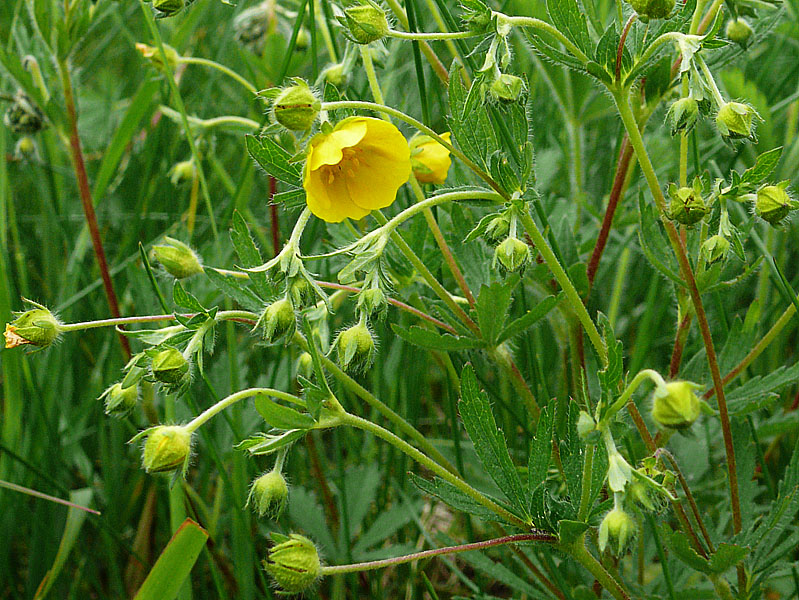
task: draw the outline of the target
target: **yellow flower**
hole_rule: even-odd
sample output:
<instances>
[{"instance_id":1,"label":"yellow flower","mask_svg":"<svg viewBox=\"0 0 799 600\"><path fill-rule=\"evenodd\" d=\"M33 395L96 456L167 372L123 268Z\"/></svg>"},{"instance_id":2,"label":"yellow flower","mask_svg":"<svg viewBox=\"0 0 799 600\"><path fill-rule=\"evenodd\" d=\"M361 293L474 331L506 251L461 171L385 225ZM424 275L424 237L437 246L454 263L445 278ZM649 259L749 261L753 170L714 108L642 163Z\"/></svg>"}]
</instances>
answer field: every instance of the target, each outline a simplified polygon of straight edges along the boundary
<instances>
[{"instance_id":1,"label":"yellow flower","mask_svg":"<svg viewBox=\"0 0 799 600\"><path fill-rule=\"evenodd\" d=\"M443 184L446 180L449 168L451 164L450 151L434 139L428 136L416 136L411 142L413 172L417 180L421 183L428 183ZM446 132L440 136L450 143L451 132Z\"/></svg>"},{"instance_id":2,"label":"yellow flower","mask_svg":"<svg viewBox=\"0 0 799 600\"><path fill-rule=\"evenodd\" d=\"M306 161L303 186L306 192L307 205L314 215L328 222L341 222L346 218L361 219L373 210L387 207L394 202L398 189L408 180L411 171L410 150L404 137L394 125L380 119L365 117L352 117L338 123L331 132L318 134L310 142Z\"/></svg>"}]
</instances>

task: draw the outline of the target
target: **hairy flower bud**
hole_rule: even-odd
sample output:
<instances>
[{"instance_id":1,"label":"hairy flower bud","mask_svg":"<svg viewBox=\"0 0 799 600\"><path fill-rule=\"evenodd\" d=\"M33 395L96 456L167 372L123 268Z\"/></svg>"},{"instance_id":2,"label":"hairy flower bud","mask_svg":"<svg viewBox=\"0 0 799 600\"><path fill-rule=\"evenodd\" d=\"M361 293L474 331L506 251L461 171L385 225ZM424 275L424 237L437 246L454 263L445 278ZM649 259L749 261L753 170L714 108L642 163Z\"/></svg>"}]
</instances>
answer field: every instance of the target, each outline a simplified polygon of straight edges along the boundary
<instances>
[{"instance_id":1,"label":"hairy flower bud","mask_svg":"<svg viewBox=\"0 0 799 600\"><path fill-rule=\"evenodd\" d=\"M188 2L184 0L153 0L152 4L154 9L157 11L157 17L162 18L173 16L181 11L186 5L191 3L192 0Z\"/></svg>"},{"instance_id":2,"label":"hairy flower bud","mask_svg":"<svg viewBox=\"0 0 799 600\"><path fill-rule=\"evenodd\" d=\"M726 37L731 41L738 44L745 49L752 40L753 32L752 28L744 18L739 17L736 19L730 19L726 26Z\"/></svg>"},{"instance_id":3,"label":"hairy flower bud","mask_svg":"<svg viewBox=\"0 0 799 600\"><path fill-rule=\"evenodd\" d=\"M31 136L26 135L18 139L15 145L14 154L15 158L20 159L26 159L35 157L36 153L36 144Z\"/></svg>"},{"instance_id":4,"label":"hairy flower bud","mask_svg":"<svg viewBox=\"0 0 799 600\"><path fill-rule=\"evenodd\" d=\"M4 115L4 123L13 133L22 134L33 134L42 130L45 125L43 113L24 92L20 90L14 96L14 100L7 109Z\"/></svg>"},{"instance_id":5,"label":"hairy flower bud","mask_svg":"<svg viewBox=\"0 0 799 600\"><path fill-rule=\"evenodd\" d=\"M605 548L610 544L613 551L618 555L622 553L634 536L636 528L633 518L625 512L620 507L616 506L606 515L600 525L598 542L600 551L604 552Z\"/></svg>"},{"instance_id":6,"label":"hairy flower bud","mask_svg":"<svg viewBox=\"0 0 799 600\"><path fill-rule=\"evenodd\" d=\"M299 309L314 305L315 295L315 290L309 281L303 277L299 276L291 279L289 286L289 293L293 306Z\"/></svg>"},{"instance_id":7,"label":"hairy flower bud","mask_svg":"<svg viewBox=\"0 0 799 600\"><path fill-rule=\"evenodd\" d=\"M365 323L361 322L341 332L336 340L336 344L339 363L345 371L358 373L364 371L371 365L375 352L375 343L372 335Z\"/></svg>"},{"instance_id":8,"label":"hairy flower bud","mask_svg":"<svg viewBox=\"0 0 799 600\"><path fill-rule=\"evenodd\" d=\"M164 473L186 468L191 454L192 434L185 426L173 425L159 425L143 433L146 437L143 449L143 466L147 473Z\"/></svg>"},{"instance_id":9,"label":"hairy flower bud","mask_svg":"<svg viewBox=\"0 0 799 600\"><path fill-rule=\"evenodd\" d=\"M246 505L251 505L260 518L265 516L271 519L276 520L286 507L289 492L287 482L279 470L272 470L265 473L253 481Z\"/></svg>"},{"instance_id":10,"label":"hairy flower bud","mask_svg":"<svg viewBox=\"0 0 799 600\"><path fill-rule=\"evenodd\" d=\"M528 245L519 239L513 237L509 237L496 247L494 255L493 264L496 267L498 263L500 268L508 272L514 272L522 269L530 262L530 251Z\"/></svg>"},{"instance_id":11,"label":"hairy flower bud","mask_svg":"<svg viewBox=\"0 0 799 600\"><path fill-rule=\"evenodd\" d=\"M731 245L729 241L722 235L716 234L705 241L701 247L701 252L705 259L709 263L713 263L726 257Z\"/></svg>"},{"instance_id":12,"label":"hairy flower bud","mask_svg":"<svg viewBox=\"0 0 799 600\"><path fill-rule=\"evenodd\" d=\"M380 288L376 287L362 290L358 295L358 301L357 306L359 310L363 312L369 317L374 317L380 319L384 318L387 312L388 304L385 294Z\"/></svg>"},{"instance_id":13,"label":"hairy flower bud","mask_svg":"<svg viewBox=\"0 0 799 600\"><path fill-rule=\"evenodd\" d=\"M487 225L483 236L486 241L491 244L497 244L504 240L509 235L511 217L506 213L502 213L492 218Z\"/></svg>"},{"instance_id":14,"label":"hairy flower bud","mask_svg":"<svg viewBox=\"0 0 799 600\"><path fill-rule=\"evenodd\" d=\"M700 180L696 178L692 187L683 187L679 188L673 184L669 184L668 193L670 198L669 213L669 218L683 225L694 225L703 219L708 214L708 209L702 196L702 188Z\"/></svg>"},{"instance_id":15,"label":"hairy flower bud","mask_svg":"<svg viewBox=\"0 0 799 600\"><path fill-rule=\"evenodd\" d=\"M763 187L757 191L755 203L755 214L772 225L777 225L786 218L792 209L795 208L795 203L787 193L788 180L775 185L768 185Z\"/></svg>"},{"instance_id":16,"label":"hairy flower bud","mask_svg":"<svg viewBox=\"0 0 799 600\"><path fill-rule=\"evenodd\" d=\"M303 352L297 359L297 371L298 375L301 375L307 379L311 377L313 373L313 360L311 354L307 352Z\"/></svg>"},{"instance_id":17,"label":"hairy flower bud","mask_svg":"<svg viewBox=\"0 0 799 600\"><path fill-rule=\"evenodd\" d=\"M292 333L296 326L296 318L293 305L287 298L283 298L274 302L267 307L259 320L263 328L263 338L269 343L274 343L283 337Z\"/></svg>"},{"instance_id":18,"label":"hairy flower bud","mask_svg":"<svg viewBox=\"0 0 799 600\"><path fill-rule=\"evenodd\" d=\"M6 349L14 348L23 345L31 345L42 349L47 347L57 340L62 330L62 326L59 320L45 307L34 303L36 308L20 313L15 313L16 319L12 322L6 324L4 335Z\"/></svg>"},{"instance_id":19,"label":"hairy flower bud","mask_svg":"<svg viewBox=\"0 0 799 600\"><path fill-rule=\"evenodd\" d=\"M234 38L247 49L256 54L261 54L265 46L267 35L273 27L275 19L275 3L270 0L266 0L258 4L244 10L233 19Z\"/></svg>"},{"instance_id":20,"label":"hairy flower bud","mask_svg":"<svg viewBox=\"0 0 799 600\"><path fill-rule=\"evenodd\" d=\"M697 122L699 115L699 103L693 98L689 97L685 97L679 99L672 103L667 112L666 119L671 131L671 135L675 136L679 133L687 133L691 131Z\"/></svg>"},{"instance_id":21,"label":"hairy flower bud","mask_svg":"<svg viewBox=\"0 0 799 600\"><path fill-rule=\"evenodd\" d=\"M525 87L524 80L519 77L509 74L502 74L492 82L488 88L488 92L491 98L503 102L515 102L519 98Z\"/></svg>"},{"instance_id":22,"label":"hairy flower bud","mask_svg":"<svg viewBox=\"0 0 799 600\"><path fill-rule=\"evenodd\" d=\"M283 89L273 102L272 110L276 121L288 129L294 131L306 131L311 128L318 115L320 108L320 103L305 81L295 79L295 85Z\"/></svg>"},{"instance_id":23,"label":"hairy flower bud","mask_svg":"<svg viewBox=\"0 0 799 600\"><path fill-rule=\"evenodd\" d=\"M327 66L321 73L323 80L339 88L345 86L348 78L348 74L344 63L337 63Z\"/></svg>"},{"instance_id":24,"label":"hairy flower bud","mask_svg":"<svg viewBox=\"0 0 799 600\"><path fill-rule=\"evenodd\" d=\"M653 420L661 427L672 429L684 429L690 427L700 415L700 402L694 391L702 387L688 381L674 381L655 389L652 413Z\"/></svg>"},{"instance_id":25,"label":"hairy flower bud","mask_svg":"<svg viewBox=\"0 0 799 600\"><path fill-rule=\"evenodd\" d=\"M314 585L321 575L321 562L315 545L307 538L298 534L293 534L286 536L272 534L278 543L269 550L268 557L264 562L265 569L283 591L292 594L299 594L305 592Z\"/></svg>"},{"instance_id":26,"label":"hairy flower bud","mask_svg":"<svg viewBox=\"0 0 799 600\"><path fill-rule=\"evenodd\" d=\"M105 391L101 398L105 397L105 410L106 414L119 417L122 417L130 413L136 406L138 399L138 384L123 388L121 383L116 383Z\"/></svg>"},{"instance_id":27,"label":"hairy flower bud","mask_svg":"<svg viewBox=\"0 0 799 600\"><path fill-rule=\"evenodd\" d=\"M629 0L630 4L643 21L650 19L662 19L668 17L673 10L676 4L675 0Z\"/></svg>"},{"instance_id":28,"label":"hairy flower bud","mask_svg":"<svg viewBox=\"0 0 799 600\"><path fill-rule=\"evenodd\" d=\"M754 131L754 118L760 118L756 110L747 104L736 102L727 102L720 107L716 116L716 122L717 128L722 136L727 140L748 139L752 141L756 141L756 137Z\"/></svg>"},{"instance_id":29,"label":"hairy flower bud","mask_svg":"<svg viewBox=\"0 0 799 600\"><path fill-rule=\"evenodd\" d=\"M169 274L178 279L186 278L203 272L202 265L198 256L189 246L175 239L166 236L164 239L165 244L154 246L152 250L153 256L164 268Z\"/></svg>"},{"instance_id":30,"label":"hairy flower bud","mask_svg":"<svg viewBox=\"0 0 799 600\"><path fill-rule=\"evenodd\" d=\"M165 64L160 53L159 48L142 43L136 43L135 47L142 57L147 60L158 70L166 73ZM177 51L171 46L164 44L163 46L166 57L166 65L168 65L170 71L174 72L181 58Z\"/></svg>"},{"instance_id":31,"label":"hairy flower bud","mask_svg":"<svg viewBox=\"0 0 799 600\"><path fill-rule=\"evenodd\" d=\"M169 385L178 385L184 382L188 374L190 366L187 360L180 351L175 348L168 348L157 353L152 359L151 368L153 376L159 382Z\"/></svg>"},{"instance_id":32,"label":"hairy flower bud","mask_svg":"<svg viewBox=\"0 0 799 600\"><path fill-rule=\"evenodd\" d=\"M367 0L367 3L349 7L344 10L344 19L343 24L347 26L354 42L361 44L368 44L384 37L389 33L389 26L384 11L375 3Z\"/></svg>"}]
</instances>

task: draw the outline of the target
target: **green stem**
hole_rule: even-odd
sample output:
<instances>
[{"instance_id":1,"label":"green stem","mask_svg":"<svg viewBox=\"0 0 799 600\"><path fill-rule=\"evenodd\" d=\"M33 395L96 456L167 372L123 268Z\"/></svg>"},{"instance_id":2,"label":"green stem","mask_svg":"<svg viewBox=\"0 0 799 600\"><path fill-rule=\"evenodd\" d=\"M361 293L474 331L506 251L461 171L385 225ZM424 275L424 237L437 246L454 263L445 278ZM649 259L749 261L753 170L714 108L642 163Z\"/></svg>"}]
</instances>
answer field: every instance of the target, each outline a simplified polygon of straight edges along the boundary
<instances>
[{"instance_id":1,"label":"green stem","mask_svg":"<svg viewBox=\"0 0 799 600\"><path fill-rule=\"evenodd\" d=\"M216 127L222 127L226 125L232 125L249 130L260 130L261 124L251 119L233 115L226 115L209 119L203 119L191 116L187 116L188 122L192 125L206 129L210 129ZM179 122L182 120L181 114L167 106L162 105L158 108L164 115L173 120Z\"/></svg>"},{"instance_id":2,"label":"green stem","mask_svg":"<svg viewBox=\"0 0 799 600\"><path fill-rule=\"evenodd\" d=\"M201 65L216 69L232 78L238 82L254 95L256 95L258 91L255 86L248 81L243 77L231 69L219 63L208 59L196 57L181 57L179 60L180 63Z\"/></svg>"},{"instance_id":3,"label":"green stem","mask_svg":"<svg viewBox=\"0 0 799 600\"><path fill-rule=\"evenodd\" d=\"M305 407L305 402L301 399L291 394L270 388L249 388L235 393L228 396L207 409L188 423L185 427L189 432L194 432L205 423L222 411L243 399L259 395L265 395L277 398L301 406Z\"/></svg>"},{"instance_id":4,"label":"green stem","mask_svg":"<svg viewBox=\"0 0 799 600\"><path fill-rule=\"evenodd\" d=\"M507 24L512 26L538 29L547 33L558 39L568 51L583 64L589 63L590 59L573 43L562 33L556 28L550 24L537 18L521 16L509 16L494 12L494 15L496 15L502 24Z\"/></svg>"},{"instance_id":5,"label":"green stem","mask_svg":"<svg viewBox=\"0 0 799 600\"><path fill-rule=\"evenodd\" d=\"M535 223L527 211L518 211L519 218L525 230L532 240L534 245L539 252L563 290L571 307L585 330L604 367L608 364L608 356L605 344L595 325L587 311L579 294Z\"/></svg>"},{"instance_id":6,"label":"green stem","mask_svg":"<svg viewBox=\"0 0 799 600\"><path fill-rule=\"evenodd\" d=\"M634 392L642 383L648 379L652 381L657 387L665 386L666 383L660 374L653 370L649 369L644 369L637 374L619 397L608 409L603 421L600 426L608 423L619 410L624 407Z\"/></svg>"},{"instance_id":7,"label":"green stem","mask_svg":"<svg viewBox=\"0 0 799 600\"><path fill-rule=\"evenodd\" d=\"M104 327L138 323L155 322L160 321L175 320L175 314L165 314L161 315L154 315L127 317L84 322L79 322L61 325L61 331L69 332ZM243 319L250 320L258 320L258 315L249 311L235 310L217 312L216 321Z\"/></svg>"},{"instance_id":8,"label":"green stem","mask_svg":"<svg viewBox=\"0 0 799 600\"><path fill-rule=\"evenodd\" d=\"M418 32L414 33L394 30L389 30L386 36L400 39L413 40L442 40L463 39L480 36L481 34L466 31L464 32L434 32L430 33Z\"/></svg>"},{"instance_id":9,"label":"green stem","mask_svg":"<svg viewBox=\"0 0 799 600\"><path fill-rule=\"evenodd\" d=\"M584 545L584 539L581 537L574 545L569 548L571 556L586 568L607 591L617 600L630 600L630 596L608 571L588 552Z\"/></svg>"},{"instance_id":10,"label":"green stem","mask_svg":"<svg viewBox=\"0 0 799 600\"><path fill-rule=\"evenodd\" d=\"M483 506L496 514L506 521L522 529L529 530L530 524L513 514L471 486L462 479L446 469L412 446L391 432L378 425L346 412L341 418L341 423L369 432L389 443L421 465L434 473Z\"/></svg>"}]
</instances>

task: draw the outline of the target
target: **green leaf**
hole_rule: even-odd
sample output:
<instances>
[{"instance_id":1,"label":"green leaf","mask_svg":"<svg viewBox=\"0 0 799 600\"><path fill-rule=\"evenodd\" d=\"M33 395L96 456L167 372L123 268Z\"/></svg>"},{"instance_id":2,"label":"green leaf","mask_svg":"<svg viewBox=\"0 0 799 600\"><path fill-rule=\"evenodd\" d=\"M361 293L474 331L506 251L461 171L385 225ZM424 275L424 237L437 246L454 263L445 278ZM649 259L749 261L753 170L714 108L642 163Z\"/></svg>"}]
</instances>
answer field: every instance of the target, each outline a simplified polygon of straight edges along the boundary
<instances>
[{"instance_id":1,"label":"green leaf","mask_svg":"<svg viewBox=\"0 0 799 600\"><path fill-rule=\"evenodd\" d=\"M202 313L206 313L207 309L199 302L195 296L185 290L182 284L179 280L175 280L173 287L173 301L176 306L185 308L193 312Z\"/></svg>"},{"instance_id":2,"label":"green leaf","mask_svg":"<svg viewBox=\"0 0 799 600\"><path fill-rule=\"evenodd\" d=\"M778 164L783 150L782 146L763 153L758 156L754 165L745 171L741 178L741 183L756 185L761 183L771 174Z\"/></svg>"},{"instance_id":3,"label":"green leaf","mask_svg":"<svg viewBox=\"0 0 799 600\"><path fill-rule=\"evenodd\" d=\"M528 459L528 490L532 491L546 479L551 458L552 448L552 438L554 419L554 412L544 407L539 417L536 434L531 443Z\"/></svg>"},{"instance_id":4,"label":"green leaf","mask_svg":"<svg viewBox=\"0 0 799 600\"><path fill-rule=\"evenodd\" d=\"M408 342L417 346L432 350L455 351L479 348L485 345L483 341L468 337L462 336L454 336L450 334L440 334L434 331L417 326L413 326L408 329L402 327L396 324L391 324L392 330L403 339Z\"/></svg>"},{"instance_id":5,"label":"green leaf","mask_svg":"<svg viewBox=\"0 0 799 600\"><path fill-rule=\"evenodd\" d=\"M564 520L560 520L558 523L558 536L561 543L565 545L568 545L575 541L589 528L588 524L580 521Z\"/></svg>"},{"instance_id":6,"label":"green leaf","mask_svg":"<svg viewBox=\"0 0 799 600\"><path fill-rule=\"evenodd\" d=\"M708 574L713 572L708 561L697 553L692 546L686 534L681 531L671 531L667 524L662 524L661 529L664 538L668 541L668 545L675 556L684 563L695 570Z\"/></svg>"},{"instance_id":7,"label":"green leaf","mask_svg":"<svg viewBox=\"0 0 799 600\"><path fill-rule=\"evenodd\" d=\"M764 400L770 401L775 398L775 393L787 386L799 382L799 362L789 367L783 366L764 376L756 376L726 395L729 411L733 414L746 414L752 411L753 407L760 406Z\"/></svg>"},{"instance_id":8,"label":"green leaf","mask_svg":"<svg viewBox=\"0 0 799 600\"><path fill-rule=\"evenodd\" d=\"M494 282L489 285L481 286L476 303L477 320L484 339L490 346L496 346L499 342L500 333L507 316L512 300L512 293L519 280L518 274L514 274L506 280L501 282Z\"/></svg>"},{"instance_id":9,"label":"green leaf","mask_svg":"<svg viewBox=\"0 0 799 600\"><path fill-rule=\"evenodd\" d=\"M260 394L254 399L255 408L268 424L275 428L288 430L291 429L311 429L315 424L315 420L309 415L301 413L289 407L277 403L264 394Z\"/></svg>"},{"instance_id":10,"label":"green leaf","mask_svg":"<svg viewBox=\"0 0 799 600\"><path fill-rule=\"evenodd\" d=\"M711 571L719 574L723 573L737 564L746 557L750 550L749 548L727 543L720 543L715 552L710 558L709 563L709 567Z\"/></svg>"},{"instance_id":11,"label":"green leaf","mask_svg":"<svg viewBox=\"0 0 799 600\"><path fill-rule=\"evenodd\" d=\"M478 456L486 471L498 485L513 506L527 515L527 504L522 484L517 471L510 457L504 435L496 423L486 394L479 390L476 377L470 364L462 371L461 386L462 397L459 407L461 417Z\"/></svg>"},{"instance_id":12,"label":"green leaf","mask_svg":"<svg viewBox=\"0 0 799 600\"><path fill-rule=\"evenodd\" d=\"M237 444L233 449L240 450L246 450L252 455L267 455L292 444L306 435L307 429L294 429L273 434L258 434L242 441Z\"/></svg>"},{"instance_id":13,"label":"green leaf","mask_svg":"<svg viewBox=\"0 0 799 600\"><path fill-rule=\"evenodd\" d=\"M447 119L451 131L461 150L472 160L482 167L487 167L487 158L500 148L493 128L490 123L485 110L476 110L465 112L467 94L462 78L462 67L453 60L448 87L448 97L450 109L450 115ZM471 85L479 85L476 79Z\"/></svg>"},{"instance_id":14,"label":"green leaf","mask_svg":"<svg viewBox=\"0 0 799 600\"><path fill-rule=\"evenodd\" d=\"M254 292L247 287L237 278L227 276L210 267L205 267L204 272L214 286L227 296L234 300L242 307L248 310L255 312L262 310L264 303Z\"/></svg>"},{"instance_id":15,"label":"green leaf","mask_svg":"<svg viewBox=\"0 0 799 600\"><path fill-rule=\"evenodd\" d=\"M497 514L477 502L447 482L437 477L431 480L425 479L413 473L410 473L411 481L424 493L439 499L459 512L465 512L476 516L487 521L501 521Z\"/></svg>"},{"instance_id":16,"label":"green leaf","mask_svg":"<svg viewBox=\"0 0 799 600\"><path fill-rule=\"evenodd\" d=\"M508 339L525 331L542 319L558 304L563 295L560 293L557 297L553 296L546 297L533 308L529 310L522 316L509 323L499 334L495 343L500 344Z\"/></svg>"},{"instance_id":17,"label":"green leaf","mask_svg":"<svg viewBox=\"0 0 799 600\"><path fill-rule=\"evenodd\" d=\"M590 53L592 49L591 39L589 35L585 16L578 6L576 0L547 0L547 10L554 26L577 46L586 53Z\"/></svg>"},{"instance_id":18,"label":"green leaf","mask_svg":"<svg viewBox=\"0 0 799 600\"><path fill-rule=\"evenodd\" d=\"M292 155L284 149L269 135L258 138L248 134L245 138L248 151L252 157L267 173L275 178L296 188L300 188L302 184L302 171L298 164L291 162Z\"/></svg>"},{"instance_id":19,"label":"green leaf","mask_svg":"<svg viewBox=\"0 0 799 600\"><path fill-rule=\"evenodd\" d=\"M208 533L195 522L187 518L175 533L161 554L133 600L172 600L176 598L184 582L188 577L208 538Z\"/></svg>"},{"instance_id":20,"label":"green leaf","mask_svg":"<svg viewBox=\"0 0 799 600\"><path fill-rule=\"evenodd\" d=\"M647 205L644 201L643 192L639 196L639 227L638 236L641 248L650 264L657 270L677 284L681 286L685 285L678 272L673 255L667 248L667 243L658 227L654 206Z\"/></svg>"},{"instance_id":21,"label":"green leaf","mask_svg":"<svg viewBox=\"0 0 799 600\"><path fill-rule=\"evenodd\" d=\"M249 268L260 266L264 263L257 246L250 233L248 225L241 214L237 210L233 216L233 226L230 232L231 241L235 249L242 267ZM264 298L269 297L272 293L271 287L268 282L267 274L259 272L251 272L249 275L250 279L259 295Z\"/></svg>"}]
</instances>

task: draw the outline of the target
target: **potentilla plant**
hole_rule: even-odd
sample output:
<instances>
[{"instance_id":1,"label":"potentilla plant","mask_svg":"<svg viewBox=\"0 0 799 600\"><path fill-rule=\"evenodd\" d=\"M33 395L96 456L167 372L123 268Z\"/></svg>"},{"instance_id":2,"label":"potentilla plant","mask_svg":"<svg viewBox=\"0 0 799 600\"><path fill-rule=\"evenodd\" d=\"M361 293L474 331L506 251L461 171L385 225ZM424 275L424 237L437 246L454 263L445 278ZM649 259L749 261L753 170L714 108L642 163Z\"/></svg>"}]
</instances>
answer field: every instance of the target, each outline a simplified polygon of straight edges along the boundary
<instances>
[{"instance_id":1,"label":"potentilla plant","mask_svg":"<svg viewBox=\"0 0 799 600\"><path fill-rule=\"evenodd\" d=\"M797 297L761 237L783 238L797 203L789 181L776 178L782 148L753 148L763 119L755 98L738 98L720 84L719 66L765 39L781 12L769 2L642 0L619 2L603 15L607 2L550 0L539 17L507 13L481 0L418 2L303 2L297 12L266 1L237 15L232 36L252 54L261 54L278 22L293 51L302 33L325 41L329 64L261 89L227 66L182 54L164 43L153 16L179 22L194 9L184 0L154 0L142 10L151 39L135 46L153 74L166 79L176 104L159 109L183 127L193 155L172 168L173 183L190 182L213 210L203 165L215 126L250 130L236 139L268 176L292 226L288 239L266 260L241 212L232 215L230 264L212 264L171 231L140 258L166 313L66 324L38 303L5 326L6 348L44 349L85 329L115 325L134 345L119 381L109 381L102 397L107 414L122 418L139 413L141 387L176 400L203 388L218 330L230 323L249 329L253 346L270 345L295 358L291 377L235 391L182 423L163 417L130 439L141 447L141 466L149 474L192 479L192 465L208 459L197 442L202 427L235 405L252 403L264 424L236 440L236 451L274 461L252 481L246 505L277 530L261 564L282 594L338 589L329 580L355 583L340 576L476 550L486 553L469 563L525 597L679 598L686 594L725 598L766 598L789 575L799 534L799 452L795 451L766 501L756 505L752 484L759 419L779 389L796 382L796 368L737 381L795 316ZM389 533L380 557L358 562L332 560L319 551L313 532L290 530L292 486L307 483L286 478L286 462L305 460L301 448L319 432L358 429L407 457L419 495L444 505L461 523L420 551L393 552ZM617 124L619 161L609 201L586 215L579 136L571 129L574 194L559 210L571 214L558 227L536 180L536 120L539 104L530 81L543 75L563 110L577 82L590 82L604 108L597 113ZM656 294L677 306L676 329L659 333L675 339L670 364L655 356L629 357L615 331L621 284L602 296L592 290L599 265L626 270L602 260L621 199L630 204L624 238L662 278ZM387 333L433 356L458 396L459 433L454 447L442 445L368 389ZM772 271L788 308L762 339L741 353L732 337L722 346L708 303L733 286L743 286L759 268ZM204 119L188 116L175 83L176 72L189 64L219 70L259 105L261 121L226 114ZM12 96L4 122L19 133L36 132L52 120L43 79L14 74L23 88ZM724 455L723 475L710 482L692 481L681 445L695 443L700 434ZM526 370L520 356L542 354L541 329L546 321L561 334L566 367L556 375ZM387 55L411 46L417 81L412 84L380 68ZM701 160L710 145L738 152L731 165ZM391 101L418 84L421 113ZM430 115L430 96L446 97L441 119ZM574 231L590 221L589 246L577 244ZM221 293L210 301L195 291L206 282ZM126 330L124 325L160 321L164 327ZM170 303L160 296L165 279L173 289ZM656 134L657 147L644 138L646 126ZM539 380L560 387L551 398ZM431 21L439 30L422 32L418 24ZM325 281L320 272L335 273L338 281ZM757 468L769 469L761 451ZM712 139L699 145L698 130Z\"/></svg>"}]
</instances>

